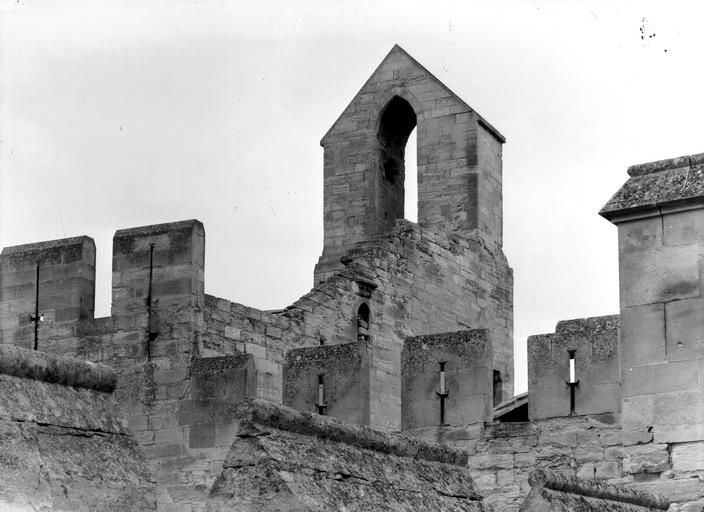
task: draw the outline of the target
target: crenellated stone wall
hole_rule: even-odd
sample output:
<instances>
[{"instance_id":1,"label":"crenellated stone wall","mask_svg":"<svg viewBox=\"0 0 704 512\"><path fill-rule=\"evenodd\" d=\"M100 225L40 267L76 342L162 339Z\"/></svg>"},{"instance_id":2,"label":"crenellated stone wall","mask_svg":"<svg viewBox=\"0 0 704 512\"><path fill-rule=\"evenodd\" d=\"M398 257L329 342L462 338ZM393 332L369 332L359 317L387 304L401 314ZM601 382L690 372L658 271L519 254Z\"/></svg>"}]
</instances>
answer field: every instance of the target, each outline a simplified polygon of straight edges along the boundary
<instances>
[{"instance_id":1,"label":"crenellated stone wall","mask_svg":"<svg viewBox=\"0 0 704 512\"><path fill-rule=\"evenodd\" d=\"M434 233L408 221L399 221L393 232L360 244L350 253L344 270L334 275L282 311L264 312L212 297L207 297L201 348L209 354L226 353L241 350L254 354L257 371L257 396L278 402L282 400L281 367L286 349L324 344L350 343L359 339L358 314L361 305L366 303L370 312L369 326L364 330L371 352L371 379L370 426L382 429L399 429L401 425L401 351L406 337L484 327L490 332L493 348L493 368L501 373L503 381L503 396L507 398L513 395L512 284L498 287L497 283L512 283L512 273L502 254L496 254L484 245Z\"/></svg>"}]
</instances>

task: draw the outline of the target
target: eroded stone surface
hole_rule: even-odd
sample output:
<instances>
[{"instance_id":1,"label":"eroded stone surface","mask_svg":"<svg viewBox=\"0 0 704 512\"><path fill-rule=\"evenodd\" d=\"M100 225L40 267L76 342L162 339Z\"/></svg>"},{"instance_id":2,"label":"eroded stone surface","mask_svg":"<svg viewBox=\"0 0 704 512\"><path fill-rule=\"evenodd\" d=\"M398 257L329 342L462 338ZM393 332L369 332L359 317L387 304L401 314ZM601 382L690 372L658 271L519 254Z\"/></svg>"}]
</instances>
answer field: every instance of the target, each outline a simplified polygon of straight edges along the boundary
<instances>
[{"instance_id":1,"label":"eroded stone surface","mask_svg":"<svg viewBox=\"0 0 704 512\"><path fill-rule=\"evenodd\" d=\"M224 464L224 469L211 489L207 511L212 512L230 510L267 511L271 510L350 511L424 510L479 511L486 510L464 463L467 455L440 446L375 431L365 427L345 425L334 419L298 411L257 400L249 400L241 408L242 426Z\"/></svg>"}]
</instances>

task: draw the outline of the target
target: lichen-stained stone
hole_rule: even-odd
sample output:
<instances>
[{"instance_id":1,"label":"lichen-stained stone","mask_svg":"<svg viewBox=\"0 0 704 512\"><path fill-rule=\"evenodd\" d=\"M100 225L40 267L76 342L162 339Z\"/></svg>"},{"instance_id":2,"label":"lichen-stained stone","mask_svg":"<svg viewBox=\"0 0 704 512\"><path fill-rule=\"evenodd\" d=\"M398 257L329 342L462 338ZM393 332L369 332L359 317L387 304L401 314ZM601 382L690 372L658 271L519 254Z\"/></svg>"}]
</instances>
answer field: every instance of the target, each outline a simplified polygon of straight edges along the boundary
<instances>
[{"instance_id":1,"label":"lichen-stained stone","mask_svg":"<svg viewBox=\"0 0 704 512\"><path fill-rule=\"evenodd\" d=\"M530 475L531 490L519 512L653 512L663 510L668 510L670 504L668 500L660 496L617 486L583 480L544 470L537 470Z\"/></svg>"},{"instance_id":2,"label":"lichen-stained stone","mask_svg":"<svg viewBox=\"0 0 704 512\"><path fill-rule=\"evenodd\" d=\"M92 238L85 236L76 237L35 243L4 248L0 256L0 343L11 344L32 348L34 341L34 323L31 317L38 308L43 320L41 326L59 324L93 318L95 283L95 265L96 247ZM37 291L40 299L37 305Z\"/></svg>"},{"instance_id":3,"label":"lichen-stained stone","mask_svg":"<svg viewBox=\"0 0 704 512\"><path fill-rule=\"evenodd\" d=\"M322 407L324 414L337 418L345 422L368 425L370 412L369 404L370 392L370 364L369 347L362 341L353 343L300 348L287 351L283 367L283 404L301 411L316 412ZM323 403L319 401L322 393Z\"/></svg>"},{"instance_id":4,"label":"lichen-stained stone","mask_svg":"<svg viewBox=\"0 0 704 512\"><path fill-rule=\"evenodd\" d=\"M240 407L241 427L223 466L223 471L212 486L207 504L207 512L292 510L303 511L477 511L489 510L477 493L466 465L466 453L437 445L392 434L384 434L362 426L344 424L333 418L300 412L260 400L249 399Z\"/></svg>"},{"instance_id":5,"label":"lichen-stained stone","mask_svg":"<svg viewBox=\"0 0 704 512\"><path fill-rule=\"evenodd\" d=\"M322 139L324 151L324 249L315 271L315 284L323 281L333 272L342 268L340 258L356 243L392 229L396 220L404 217L404 147L410 133L417 125L418 169L418 220L431 231L454 233L467 240L472 234L480 234L486 243L500 247L502 243L502 153L503 136L475 111L400 47L396 44Z\"/></svg>"},{"instance_id":6,"label":"lichen-stained stone","mask_svg":"<svg viewBox=\"0 0 704 512\"><path fill-rule=\"evenodd\" d=\"M528 337L529 416L532 420L568 415L572 412L570 390L568 383L570 376L570 353L574 354L575 378L580 382L575 388L574 413L579 415L613 413L621 411L620 373L618 347L619 327L619 316L606 316L557 322L555 333Z\"/></svg>"},{"instance_id":7,"label":"lichen-stained stone","mask_svg":"<svg viewBox=\"0 0 704 512\"><path fill-rule=\"evenodd\" d=\"M700 198L704 195L704 153L631 166L628 170L629 179L606 204L599 213L604 217L610 220L620 215L650 208L663 204Z\"/></svg>"},{"instance_id":8,"label":"lichen-stained stone","mask_svg":"<svg viewBox=\"0 0 704 512\"><path fill-rule=\"evenodd\" d=\"M111 396L115 383L115 374L106 367L12 347L0 347L0 462L0 510L68 511L135 511L156 510L155 486L148 470L143 453L127 430L127 425Z\"/></svg>"},{"instance_id":9,"label":"lichen-stained stone","mask_svg":"<svg viewBox=\"0 0 704 512\"><path fill-rule=\"evenodd\" d=\"M405 340L402 355L401 407L403 429L419 428L440 425L440 363L442 363L444 384L447 395L444 399L444 425L482 423L489 418L492 405L492 379L493 357L491 338L488 329L469 330L413 337Z\"/></svg>"}]
</instances>

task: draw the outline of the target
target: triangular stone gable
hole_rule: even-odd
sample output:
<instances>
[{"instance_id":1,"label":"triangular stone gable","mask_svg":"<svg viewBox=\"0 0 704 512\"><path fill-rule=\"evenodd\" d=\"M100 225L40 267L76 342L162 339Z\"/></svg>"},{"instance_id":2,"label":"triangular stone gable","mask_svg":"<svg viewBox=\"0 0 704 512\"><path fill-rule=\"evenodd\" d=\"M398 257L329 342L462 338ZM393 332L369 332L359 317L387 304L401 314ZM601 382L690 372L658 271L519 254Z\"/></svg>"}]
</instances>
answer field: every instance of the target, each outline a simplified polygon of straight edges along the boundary
<instances>
[{"instance_id":1,"label":"triangular stone gable","mask_svg":"<svg viewBox=\"0 0 704 512\"><path fill-rule=\"evenodd\" d=\"M345 126L344 120L355 113L360 102L364 103L368 102L368 95L377 93L380 89L387 90L389 86L389 79L395 82L394 86L404 90L417 100L416 104L406 97L420 115L424 114L418 111L427 100L435 100L442 99L450 107L474 114L479 122L503 144L506 138L470 106L400 46L395 44L366 82L322 138L320 146L325 146L329 137L337 132L349 132L349 126ZM421 88L410 84L411 82L425 82ZM415 89L425 89L425 93L419 96L415 93Z\"/></svg>"}]
</instances>

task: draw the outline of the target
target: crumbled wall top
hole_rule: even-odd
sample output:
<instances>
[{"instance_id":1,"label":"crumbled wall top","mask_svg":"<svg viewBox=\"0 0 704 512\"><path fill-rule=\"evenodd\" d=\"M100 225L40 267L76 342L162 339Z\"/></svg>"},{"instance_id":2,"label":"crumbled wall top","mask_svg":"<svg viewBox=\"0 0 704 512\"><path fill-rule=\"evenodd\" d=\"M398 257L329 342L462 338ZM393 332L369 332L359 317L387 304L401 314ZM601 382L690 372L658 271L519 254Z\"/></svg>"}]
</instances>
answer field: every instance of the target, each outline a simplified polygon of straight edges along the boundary
<instances>
[{"instance_id":1,"label":"crumbled wall top","mask_svg":"<svg viewBox=\"0 0 704 512\"><path fill-rule=\"evenodd\" d=\"M314 511L333 510L360 511L411 510L415 512L435 510L480 512L488 510L476 490L466 465L466 454L449 448L397 435L378 432L363 426L344 424L332 418L298 411L256 399L247 399L239 409L241 421L237 437L223 465L223 471L212 486L206 511L246 510L258 512L280 510Z\"/></svg>"},{"instance_id":2,"label":"crumbled wall top","mask_svg":"<svg viewBox=\"0 0 704 512\"><path fill-rule=\"evenodd\" d=\"M671 203L695 199L704 197L704 153L635 165L628 168L629 179L607 203L599 213L609 221L621 214L641 211Z\"/></svg>"},{"instance_id":3,"label":"crumbled wall top","mask_svg":"<svg viewBox=\"0 0 704 512\"><path fill-rule=\"evenodd\" d=\"M32 351L9 345L0 345L0 374L26 378L73 387L83 388L110 393L114 391L117 381L117 373L108 366L38 351Z\"/></svg>"},{"instance_id":4,"label":"crumbled wall top","mask_svg":"<svg viewBox=\"0 0 704 512\"><path fill-rule=\"evenodd\" d=\"M54 510L58 511L81 510L98 510L106 512L156 510L155 487L143 454L136 441L128 432L127 422L109 392L114 387L115 373L107 367L11 346L0 346L0 510Z\"/></svg>"}]
</instances>

